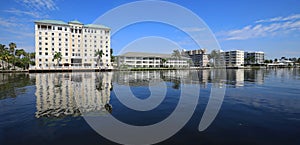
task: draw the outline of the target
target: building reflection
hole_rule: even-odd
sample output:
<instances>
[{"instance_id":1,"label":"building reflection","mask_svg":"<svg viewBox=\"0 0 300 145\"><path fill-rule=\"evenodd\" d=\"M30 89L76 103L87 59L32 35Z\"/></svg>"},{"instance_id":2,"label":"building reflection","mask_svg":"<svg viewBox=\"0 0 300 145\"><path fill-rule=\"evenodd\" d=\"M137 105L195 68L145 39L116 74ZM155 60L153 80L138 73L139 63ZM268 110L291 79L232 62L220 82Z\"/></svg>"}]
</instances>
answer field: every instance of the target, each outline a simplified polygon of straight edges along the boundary
<instances>
[{"instance_id":1,"label":"building reflection","mask_svg":"<svg viewBox=\"0 0 300 145\"><path fill-rule=\"evenodd\" d=\"M244 86L244 69L228 69L227 72L227 84L230 85L234 86L235 87L240 87Z\"/></svg>"},{"instance_id":2,"label":"building reflection","mask_svg":"<svg viewBox=\"0 0 300 145\"><path fill-rule=\"evenodd\" d=\"M263 69L253 69L249 70L245 70L244 76L245 80L245 81L252 82L257 83L255 84L260 84L260 85L264 83L265 74L265 70Z\"/></svg>"},{"instance_id":3,"label":"building reflection","mask_svg":"<svg viewBox=\"0 0 300 145\"><path fill-rule=\"evenodd\" d=\"M181 84L199 84L201 88L205 88L207 87L209 83L213 83L214 85L219 87L223 84L226 77L224 75L224 71L218 70L165 70L163 71L122 71L114 74L114 82L115 80L118 85L141 86L148 86L150 82L150 80L155 83L155 82L160 83L161 79L162 80L166 82L171 82L174 89L179 89Z\"/></svg>"},{"instance_id":4,"label":"building reflection","mask_svg":"<svg viewBox=\"0 0 300 145\"><path fill-rule=\"evenodd\" d=\"M35 74L36 78L36 108L37 110L35 115L37 118L44 117L62 117L67 115L78 116L84 113L94 112L103 113L107 112L106 109L110 109L109 112L111 112L111 106L109 107L110 94L112 87L112 72L88 73L74 73L51 73Z\"/></svg>"}]
</instances>

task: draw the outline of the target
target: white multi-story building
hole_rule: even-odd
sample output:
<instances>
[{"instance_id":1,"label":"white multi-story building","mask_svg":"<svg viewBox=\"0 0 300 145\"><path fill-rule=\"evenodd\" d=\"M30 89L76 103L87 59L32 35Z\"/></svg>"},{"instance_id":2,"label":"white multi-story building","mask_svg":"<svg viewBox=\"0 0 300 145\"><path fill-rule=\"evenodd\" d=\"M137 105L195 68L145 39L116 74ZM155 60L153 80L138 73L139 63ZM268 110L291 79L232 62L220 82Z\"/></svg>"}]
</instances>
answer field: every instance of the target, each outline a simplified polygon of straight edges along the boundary
<instances>
[{"instance_id":1,"label":"white multi-story building","mask_svg":"<svg viewBox=\"0 0 300 145\"><path fill-rule=\"evenodd\" d=\"M244 54L245 60L245 64L263 64L264 62L264 52L245 52Z\"/></svg>"},{"instance_id":2,"label":"white multi-story building","mask_svg":"<svg viewBox=\"0 0 300 145\"><path fill-rule=\"evenodd\" d=\"M85 25L78 21L71 21L67 23L62 21L54 20L43 20L39 21L35 21L35 39L36 61L36 69L48 69L60 67L81 68L107 68L111 67L110 40L110 28L102 25L91 24ZM60 52L62 57L60 61L53 59L55 54ZM103 55L100 57L95 55L97 51L102 51Z\"/></svg>"},{"instance_id":3,"label":"white multi-story building","mask_svg":"<svg viewBox=\"0 0 300 145\"><path fill-rule=\"evenodd\" d=\"M120 55L117 57L117 61L118 67L123 68L121 67L136 68L155 68L166 67L170 68L177 67L181 68L185 67L189 67L189 61L192 59L185 57L176 58L169 54L147 53L139 52L138 52L127 52L127 53Z\"/></svg>"},{"instance_id":4,"label":"white multi-story building","mask_svg":"<svg viewBox=\"0 0 300 145\"><path fill-rule=\"evenodd\" d=\"M197 50L187 50L189 51L184 50L182 51L182 55L183 55L187 56L191 58L193 63L193 66L198 67L204 67L208 66L209 61L208 56L208 54L206 54L206 49L199 49Z\"/></svg>"},{"instance_id":5,"label":"white multi-story building","mask_svg":"<svg viewBox=\"0 0 300 145\"><path fill-rule=\"evenodd\" d=\"M244 64L244 51L240 50L233 50L231 51L221 52L221 57L224 61L225 65L231 67L236 67L243 66Z\"/></svg>"}]
</instances>

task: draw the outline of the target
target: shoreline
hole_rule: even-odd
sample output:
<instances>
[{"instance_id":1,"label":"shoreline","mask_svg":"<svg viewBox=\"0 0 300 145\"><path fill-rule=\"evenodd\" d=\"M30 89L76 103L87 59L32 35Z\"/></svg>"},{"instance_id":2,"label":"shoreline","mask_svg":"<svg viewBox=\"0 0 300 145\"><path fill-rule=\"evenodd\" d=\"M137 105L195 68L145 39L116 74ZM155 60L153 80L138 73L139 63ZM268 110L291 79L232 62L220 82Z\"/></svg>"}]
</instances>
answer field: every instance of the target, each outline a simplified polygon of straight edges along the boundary
<instances>
[{"instance_id":1,"label":"shoreline","mask_svg":"<svg viewBox=\"0 0 300 145\"><path fill-rule=\"evenodd\" d=\"M0 70L0 73L53 73L72 72L102 72L121 71L155 71L174 70L202 70L221 69L262 69L283 69L300 68L299 66L295 67L266 67L268 66L258 67L254 66L252 67L214 67L216 68L210 67L192 68L141 68L123 69L44 69L18 70Z\"/></svg>"}]
</instances>

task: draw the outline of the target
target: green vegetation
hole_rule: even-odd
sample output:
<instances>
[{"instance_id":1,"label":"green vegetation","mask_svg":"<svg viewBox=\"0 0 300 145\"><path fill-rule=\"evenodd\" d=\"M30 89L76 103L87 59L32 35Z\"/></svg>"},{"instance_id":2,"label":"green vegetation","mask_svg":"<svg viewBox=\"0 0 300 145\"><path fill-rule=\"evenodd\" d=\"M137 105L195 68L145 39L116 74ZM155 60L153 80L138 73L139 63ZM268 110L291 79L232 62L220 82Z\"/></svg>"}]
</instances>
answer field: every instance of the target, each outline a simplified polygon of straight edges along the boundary
<instances>
[{"instance_id":1,"label":"green vegetation","mask_svg":"<svg viewBox=\"0 0 300 145\"><path fill-rule=\"evenodd\" d=\"M58 66L60 61L61 61L62 57L62 56L61 52L55 52L54 57L53 55L53 60L56 60L57 62L56 66Z\"/></svg>"},{"instance_id":2,"label":"green vegetation","mask_svg":"<svg viewBox=\"0 0 300 145\"><path fill-rule=\"evenodd\" d=\"M104 55L103 51L101 50L97 50L95 53L95 58L97 55L97 66L103 65L102 64L102 60L100 64L100 61L102 57L102 55Z\"/></svg>"},{"instance_id":3,"label":"green vegetation","mask_svg":"<svg viewBox=\"0 0 300 145\"><path fill-rule=\"evenodd\" d=\"M29 53L27 52L23 49L16 49L17 47L16 43L11 42L7 48L4 44L0 44L0 62L1 60L0 68L2 68L2 70L11 70L11 67L13 67L13 70L16 70L16 67L23 68L21 69L25 70L29 68L29 64L34 65L35 65L34 58L35 60L35 53Z\"/></svg>"}]
</instances>

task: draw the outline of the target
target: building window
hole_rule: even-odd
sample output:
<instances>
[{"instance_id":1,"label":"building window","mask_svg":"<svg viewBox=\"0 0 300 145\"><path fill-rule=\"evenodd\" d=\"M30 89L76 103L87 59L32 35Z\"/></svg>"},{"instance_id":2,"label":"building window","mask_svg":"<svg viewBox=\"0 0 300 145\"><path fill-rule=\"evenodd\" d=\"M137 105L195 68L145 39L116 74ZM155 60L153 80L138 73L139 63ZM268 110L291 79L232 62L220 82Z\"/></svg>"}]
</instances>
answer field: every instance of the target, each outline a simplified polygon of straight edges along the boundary
<instances>
[{"instance_id":1,"label":"building window","mask_svg":"<svg viewBox=\"0 0 300 145\"><path fill-rule=\"evenodd\" d=\"M42 50L41 46L40 48L39 46L39 50Z\"/></svg>"},{"instance_id":2,"label":"building window","mask_svg":"<svg viewBox=\"0 0 300 145\"><path fill-rule=\"evenodd\" d=\"M42 32L39 32L39 35L42 35Z\"/></svg>"},{"instance_id":3,"label":"building window","mask_svg":"<svg viewBox=\"0 0 300 145\"><path fill-rule=\"evenodd\" d=\"M59 41L61 41L61 38L59 38Z\"/></svg>"},{"instance_id":4,"label":"building window","mask_svg":"<svg viewBox=\"0 0 300 145\"><path fill-rule=\"evenodd\" d=\"M47 31L46 33L45 31L45 35L48 35Z\"/></svg>"},{"instance_id":5,"label":"building window","mask_svg":"<svg viewBox=\"0 0 300 145\"><path fill-rule=\"evenodd\" d=\"M61 51L61 48L59 48L59 51Z\"/></svg>"},{"instance_id":6,"label":"building window","mask_svg":"<svg viewBox=\"0 0 300 145\"><path fill-rule=\"evenodd\" d=\"M68 39L65 39L65 41L68 41Z\"/></svg>"},{"instance_id":7,"label":"building window","mask_svg":"<svg viewBox=\"0 0 300 145\"><path fill-rule=\"evenodd\" d=\"M42 55L42 52L39 52L39 55Z\"/></svg>"},{"instance_id":8,"label":"building window","mask_svg":"<svg viewBox=\"0 0 300 145\"><path fill-rule=\"evenodd\" d=\"M49 59L45 59L46 63L48 60Z\"/></svg>"},{"instance_id":9,"label":"building window","mask_svg":"<svg viewBox=\"0 0 300 145\"><path fill-rule=\"evenodd\" d=\"M45 48L45 50L48 50L48 48Z\"/></svg>"},{"instance_id":10,"label":"building window","mask_svg":"<svg viewBox=\"0 0 300 145\"><path fill-rule=\"evenodd\" d=\"M67 47L65 50L66 51L68 51Z\"/></svg>"},{"instance_id":11,"label":"building window","mask_svg":"<svg viewBox=\"0 0 300 145\"><path fill-rule=\"evenodd\" d=\"M52 38L52 41L54 41L54 38Z\"/></svg>"},{"instance_id":12,"label":"building window","mask_svg":"<svg viewBox=\"0 0 300 145\"><path fill-rule=\"evenodd\" d=\"M59 36L61 36L61 33L59 33Z\"/></svg>"},{"instance_id":13,"label":"building window","mask_svg":"<svg viewBox=\"0 0 300 145\"><path fill-rule=\"evenodd\" d=\"M42 42L39 42L39 45L42 45Z\"/></svg>"},{"instance_id":14,"label":"building window","mask_svg":"<svg viewBox=\"0 0 300 145\"><path fill-rule=\"evenodd\" d=\"M48 43L45 43L45 45L48 45Z\"/></svg>"},{"instance_id":15,"label":"building window","mask_svg":"<svg viewBox=\"0 0 300 145\"><path fill-rule=\"evenodd\" d=\"M59 43L59 46L61 46L61 43Z\"/></svg>"},{"instance_id":16,"label":"building window","mask_svg":"<svg viewBox=\"0 0 300 145\"><path fill-rule=\"evenodd\" d=\"M62 27L58 27L58 30L62 30Z\"/></svg>"},{"instance_id":17,"label":"building window","mask_svg":"<svg viewBox=\"0 0 300 145\"><path fill-rule=\"evenodd\" d=\"M65 34L65 36L68 36L68 34Z\"/></svg>"},{"instance_id":18,"label":"building window","mask_svg":"<svg viewBox=\"0 0 300 145\"><path fill-rule=\"evenodd\" d=\"M54 36L54 33L52 33L52 36Z\"/></svg>"},{"instance_id":19,"label":"building window","mask_svg":"<svg viewBox=\"0 0 300 145\"><path fill-rule=\"evenodd\" d=\"M65 53L66 56L68 56L68 53Z\"/></svg>"},{"instance_id":20,"label":"building window","mask_svg":"<svg viewBox=\"0 0 300 145\"><path fill-rule=\"evenodd\" d=\"M54 48L52 48L52 51L54 51Z\"/></svg>"},{"instance_id":21,"label":"building window","mask_svg":"<svg viewBox=\"0 0 300 145\"><path fill-rule=\"evenodd\" d=\"M48 54L48 52L45 52L46 57Z\"/></svg>"},{"instance_id":22,"label":"building window","mask_svg":"<svg viewBox=\"0 0 300 145\"><path fill-rule=\"evenodd\" d=\"M54 46L54 43L52 43L52 46Z\"/></svg>"}]
</instances>

